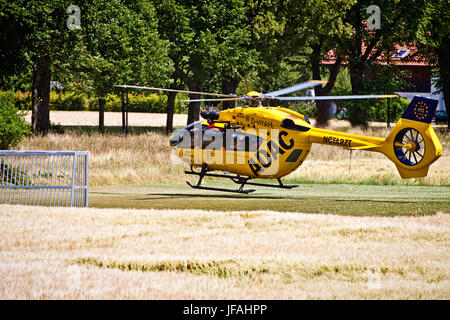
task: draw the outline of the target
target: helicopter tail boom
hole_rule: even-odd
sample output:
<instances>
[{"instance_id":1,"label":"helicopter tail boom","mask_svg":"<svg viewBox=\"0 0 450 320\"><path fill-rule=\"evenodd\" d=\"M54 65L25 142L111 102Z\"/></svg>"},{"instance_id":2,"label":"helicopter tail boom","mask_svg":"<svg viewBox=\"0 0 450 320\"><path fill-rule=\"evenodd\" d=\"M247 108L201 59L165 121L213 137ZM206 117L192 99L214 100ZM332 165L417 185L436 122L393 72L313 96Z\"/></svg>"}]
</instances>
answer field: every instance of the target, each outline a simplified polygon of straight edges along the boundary
<instances>
[{"instance_id":1,"label":"helicopter tail boom","mask_svg":"<svg viewBox=\"0 0 450 320\"><path fill-rule=\"evenodd\" d=\"M353 150L362 150L380 152L387 156L396 166L400 174L403 179L423 177L427 175L429 166L442 155L442 147L430 123L436 109L438 101L421 97L415 97L408 106L399 120L386 139L381 138L356 135L322 129L312 128L309 137L311 143L317 143L338 146Z\"/></svg>"}]
</instances>

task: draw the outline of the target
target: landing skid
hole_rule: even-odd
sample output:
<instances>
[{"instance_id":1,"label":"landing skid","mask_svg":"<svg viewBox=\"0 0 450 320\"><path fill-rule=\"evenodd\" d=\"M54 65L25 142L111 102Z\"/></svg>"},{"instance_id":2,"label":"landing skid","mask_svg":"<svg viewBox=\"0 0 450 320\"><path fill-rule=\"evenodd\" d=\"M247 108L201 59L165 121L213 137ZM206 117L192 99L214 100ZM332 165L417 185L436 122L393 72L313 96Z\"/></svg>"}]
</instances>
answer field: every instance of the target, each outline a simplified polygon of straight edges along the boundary
<instances>
[{"instance_id":1,"label":"landing skid","mask_svg":"<svg viewBox=\"0 0 450 320\"><path fill-rule=\"evenodd\" d=\"M208 173L208 168L206 164L204 164L200 172L193 171L192 165L190 171L185 171L186 174L190 174L199 176L199 179L196 185L194 185L187 181L186 182L189 186L195 189L199 189L217 191L247 194L256 191L253 189L245 190L243 189L245 185L249 185L258 186L278 188L287 189L291 189L299 186L297 185L286 185L282 183L281 179L277 179L279 185L273 184L269 184L253 182L248 181L253 178L249 177L245 177L238 175L230 175L220 174ZM229 179L235 183L240 185L239 189L231 189L211 187L207 187L201 186L202 181L204 177L213 177Z\"/></svg>"}]
</instances>

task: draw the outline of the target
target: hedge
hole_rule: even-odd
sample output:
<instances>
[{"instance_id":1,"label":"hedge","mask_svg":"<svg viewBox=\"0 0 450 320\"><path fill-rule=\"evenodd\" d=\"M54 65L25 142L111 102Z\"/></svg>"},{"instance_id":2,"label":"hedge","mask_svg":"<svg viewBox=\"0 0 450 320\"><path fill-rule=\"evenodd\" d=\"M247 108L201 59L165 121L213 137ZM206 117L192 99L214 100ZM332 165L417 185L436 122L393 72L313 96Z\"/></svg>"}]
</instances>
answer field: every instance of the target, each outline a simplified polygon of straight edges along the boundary
<instances>
[{"instance_id":1,"label":"hedge","mask_svg":"<svg viewBox=\"0 0 450 320\"><path fill-rule=\"evenodd\" d=\"M75 111L98 111L98 98L89 98L85 95L74 92L67 92L65 93L52 91L50 95L50 110ZM129 93L129 101L128 112L165 113L167 102L167 96L163 95L151 94L150 95L140 94L134 95ZM13 94L13 102L16 108L20 110L31 110L31 92L22 92L18 91ZM114 94L108 94L106 97L105 111L110 112L120 112L122 109L121 97ZM176 108L175 112L181 112L180 103L176 103ZM6 92L0 92L0 96L6 94Z\"/></svg>"},{"instance_id":2,"label":"hedge","mask_svg":"<svg viewBox=\"0 0 450 320\"><path fill-rule=\"evenodd\" d=\"M19 110L15 105L14 92L2 92L0 95L0 149L4 150L14 146L18 144L25 136L31 133L31 127L24 119L24 112Z\"/></svg>"},{"instance_id":3,"label":"hedge","mask_svg":"<svg viewBox=\"0 0 450 320\"><path fill-rule=\"evenodd\" d=\"M167 102L167 96L163 95L159 96L156 94L151 94L147 96L143 94L135 95L129 95L128 112L138 112L161 113L165 113ZM122 105L121 98L114 94L108 94L106 97L105 111L116 112L120 112L122 109ZM98 99L92 99L88 109L91 111L98 111L99 106Z\"/></svg>"}]
</instances>

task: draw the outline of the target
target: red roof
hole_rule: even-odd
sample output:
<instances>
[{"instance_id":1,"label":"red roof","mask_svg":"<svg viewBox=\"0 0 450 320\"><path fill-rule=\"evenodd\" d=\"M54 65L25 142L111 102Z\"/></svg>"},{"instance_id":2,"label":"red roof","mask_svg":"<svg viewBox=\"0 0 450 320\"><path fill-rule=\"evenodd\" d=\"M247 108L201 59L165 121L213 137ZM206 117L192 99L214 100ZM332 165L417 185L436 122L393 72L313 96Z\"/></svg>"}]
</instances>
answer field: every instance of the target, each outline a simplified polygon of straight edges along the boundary
<instances>
[{"instance_id":1,"label":"red roof","mask_svg":"<svg viewBox=\"0 0 450 320\"><path fill-rule=\"evenodd\" d=\"M390 52L389 63L390 64L401 66L436 66L436 63L430 62L429 58L420 54L415 46L404 46L396 45L394 50ZM336 59L335 56L334 51L330 50L324 58L322 59L321 64L329 65L334 63ZM387 65L387 57L385 53L377 57L376 63L382 65ZM400 52L398 51L404 50L403 58L395 57L394 54ZM365 48L364 46L362 51L364 54ZM373 50L374 54L377 50ZM346 64L345 60L342 64Z\"/></svg>"}]
</instances>

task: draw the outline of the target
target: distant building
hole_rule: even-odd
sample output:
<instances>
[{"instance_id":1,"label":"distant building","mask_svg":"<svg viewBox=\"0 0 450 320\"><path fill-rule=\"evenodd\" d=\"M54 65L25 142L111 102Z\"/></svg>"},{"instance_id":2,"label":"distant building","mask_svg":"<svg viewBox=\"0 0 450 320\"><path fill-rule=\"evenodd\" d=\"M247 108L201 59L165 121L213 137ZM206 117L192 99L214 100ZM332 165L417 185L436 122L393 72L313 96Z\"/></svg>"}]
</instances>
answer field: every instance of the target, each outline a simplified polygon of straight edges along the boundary
<instances>
[{"instance_id":1,"label":"distant building","mask_svg":"<svg viewBox=\"0 0 450 320\"><path fill-rule=\"evenodd\" d=\"M51 81L50 84L50 89L53 90L59 91L63 91L65 88L63 84L57 81Z\"/></svg>"},{"instance_id":2,"label":"distant building","mask_svg":"<svg viewBox=\"0 0 450 320\"><path fill-rule=\"evenodd\" d=\"M429 59L420 55L414 46L396 46L393 54L391 51L389 58L382 55L376 59L376 63L380 65L384 65L388 64L397 66L401 70L405 70L410 72L410 77L406 80L411 84L409 87L403 88L398 92L395 93L406 99L410 100L417 95L428 97L439 101L437 111L446 110L444 101L443 92L435 93L437 90L433 83L436 79L432 76L438 74L436 65L432 63ZM335 62L335 58L334 54L331 50L321 62L324 65L330 65Z\"/></svg>"}]
</instances>

